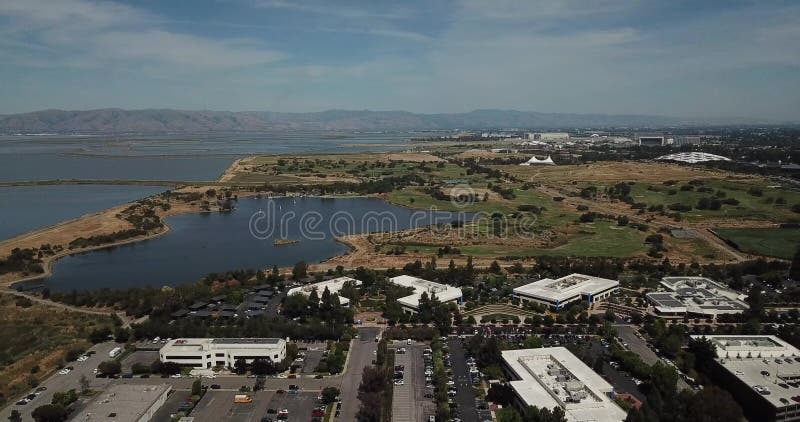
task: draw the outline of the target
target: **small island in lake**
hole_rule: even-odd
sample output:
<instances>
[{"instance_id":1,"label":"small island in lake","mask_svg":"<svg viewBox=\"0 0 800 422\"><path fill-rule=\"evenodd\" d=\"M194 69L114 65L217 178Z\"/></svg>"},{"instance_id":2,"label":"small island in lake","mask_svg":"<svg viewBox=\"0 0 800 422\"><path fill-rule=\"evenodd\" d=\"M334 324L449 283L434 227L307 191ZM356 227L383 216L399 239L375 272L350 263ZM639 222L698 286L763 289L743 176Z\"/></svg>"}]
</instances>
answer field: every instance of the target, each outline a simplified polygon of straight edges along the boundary
<instances>
[{"instance_id":1,"label":"small island in lake","mask_svg":"<svg viewBox=\"0 0 800 422\"><path fill-rule=\"evenodd\" d=\"M292 239L276 239L273 241L273 245L278 246L292 244L300 242L298 241L300 240Z\"/></svg>"}]
</instances>

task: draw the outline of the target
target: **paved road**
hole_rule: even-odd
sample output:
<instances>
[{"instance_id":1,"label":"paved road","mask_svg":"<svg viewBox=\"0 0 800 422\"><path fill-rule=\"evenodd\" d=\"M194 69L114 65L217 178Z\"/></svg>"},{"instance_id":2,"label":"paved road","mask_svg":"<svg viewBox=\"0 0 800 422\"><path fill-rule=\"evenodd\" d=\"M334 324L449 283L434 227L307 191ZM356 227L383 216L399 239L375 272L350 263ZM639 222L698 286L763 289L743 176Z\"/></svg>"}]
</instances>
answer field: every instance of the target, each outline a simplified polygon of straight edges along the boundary
<instances>
[{"instance_id":1,"label":"paved road","mask_svg":"<svg viewBox=\"0 0 800 422\"><path fill-rule=\"evenodd\" d=\"M406 342L395 341L390 347L395 348L406 347L406 354L395 354L395 365L405 365L404 385L395 385L393 389L392 422L406 422L427 421L428 416L432 415L436 412L432 400L424 397L426 388L425 383L423 352L427 344L416 342L408 346Z\"/></svg>"},{"instance_id":2,"label":"paved road","mask_svg":"<svg viewBox=\"0 0 800 422\"><path fill-rule=\"evenodd\" d=\"M463 347L461 340L452 336L448 341L454 379L456 386L456 396L455 400L459 411L461 420L465 422L478 422L478 417L475 405L475 396L468 367L466 363L466 352Z\"/></svg>"},{"instance_id":3,"label":"paved road","mask_svg":"<svg viewBox=\"0 0 800 422\"><path fill-rule=\"evenodd\" d=\"M637 336L635 326L629 325L614 325L620 338L628 345L628 349L640 356L643 361L649 365L654 365L657 361L666 364L652 349L651 350L645 341ZM691 388L682 378L678 378L677 386L678 390L691 389Z\"/></svg>"},{"instance_id":4,"label":"paved road","mask_svg":"<svg viewBox=\"0 0 800 422\"><path fill-rule=\"evenodd\" d=\"M380 332L380 328L374 327L358 328L359 339L353 342L348 359L347 367L343 376L339 378L340 384L341 395L343 402L338 420L350 422L355 421L360 402L357 398L358 387L361 381L363 370L365 366L371 366L375 356L373 352L377 350L377 344L374 340L376 336Z\"/></svg>"},{"instance_id":5,"label":"paved road","mask_svg":"<svg viewBox=\"0 0 800 422\"><path fill-rule=\"evenodd\" d=\"M53 393L66 391L73 389L80 391L81 387L79 382L81 375L85 375L90 382L90 388L97 390L103 388L109 383L110 379L99 378L95 378L93 371L101 362L109 359L108 352L119 345L113 342L106 342L94 346L89 350L96 351L95 355L89 357L89 359L83 362L71 362L66 366L71 366L75 368L67 375L60 375L56 373L43 381L40 385L48 388L32 401L25 405L20 406L12 402L5 408L0 411L0 421L7 421L13 408L17 410L23 415L23 421L32 421L31 412L36 408L43 405L51 403Z\"/></svg>"}]
</instances>

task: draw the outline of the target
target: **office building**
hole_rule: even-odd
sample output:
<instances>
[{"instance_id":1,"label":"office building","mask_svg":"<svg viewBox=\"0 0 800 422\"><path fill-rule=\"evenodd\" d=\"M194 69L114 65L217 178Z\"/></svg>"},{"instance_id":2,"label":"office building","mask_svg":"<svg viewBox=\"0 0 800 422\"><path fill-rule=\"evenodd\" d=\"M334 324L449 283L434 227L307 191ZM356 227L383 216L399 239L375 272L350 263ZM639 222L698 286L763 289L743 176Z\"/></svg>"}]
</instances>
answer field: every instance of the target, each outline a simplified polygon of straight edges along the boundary
<instances>
[{"instance_id":1,"label":"office building","mask_svg":"<svg viewBox=\"0 0 800 422\"><path fill-rule=\"evenodd\" d=\"M131 422L149 422L158 410L166 401L172 387L168 384L148 385L126 384L112 384L104 391L96 395L90 403L70 419L77 422L98 421Z\"/></svg>"},{"instance_id":2,"label":"office building","mask_svg":"<svg viewBox=\"0 0 800 422\"><path fill-rule=\"evenodd\" d=\"M626 412L613 401L614 392L613 387L583 362L564 347L551 347L545 348L501 351L505 370L511 380L509 384L515 393L515 406L521 409L531 406L552 409L558 407L564 410L567 421L574 422L581 421L616 422L625 420Z\"/></svg>"},{"instance_id":3,"label":"office building","mask_svg":"<svg viewBox=\"0 0 800 422\"><path fill-rule=\"evenodd\" d=\"M234 368L236 360L243 359L249 364L255 359L265 359L275 362L279 362L286 358L286 340L275 338L183 338L171 340L160 349L159 358L161 362L173 362L185 366L209 369L215 367L223 367Z\"/></svg>"},{"instance_id":4,"label":"office building","mask_svg":"<svg viewBox=\"0 0 800 422\"><path fill-rule=\"evenodd\" d=\"M411 314L417 313L419 309L419 300L423 293L427 294L429 298L435 296L438 301L442 303L453 302L462 303L463 298L461 289L447 285L433 282L415 277L406 275L389 278L389 282L396 285L413 289L413 294L397 299L405 312Z\"/></svg>"},{"instance_id":5,"label":"office building","mask_svg":"<svg viewBox=\"0 0 800 422\"><path fill-rule=\"evenodd\" d=\"M590 304L605 299L619 289L619 281L579 274L572 274L555 280L547 278L528 284L513 289L513 297L526 301L530 301L542 304L558 309L573 302L584 301Z\"/></svg>"},{"instance_id":6,"label":"office building","mask_svg":"<svg viewBox=\"0 0 800 422\"><path fill-rule=\"evenodd\" d=\"M320 299L326 287L331 295L337 294L344 286L348 282L352 282L355 286L359 286L363 283L359 280L348 277L340 277L329 280L310 284L290 289L286 295L302 294L308 297L312 291L316 289L317 295ZM337 296L341 305L344 306L349 306L350 301L347 297Z\"/></svg>"},{"instance_id":7,"label":"office building","mask_svg":"<svg viewBox=\"0 0 800 422\"><path fill-rule=\"evenodd\" d=\"M718 335L702 336L694 335L693 339L707 338L715 346L717 356L711 375L716 384L728 390L741 406L749 420L768 421L800 421L800 350L775 336L759 335Z\"/></svg>"}]
</instances>

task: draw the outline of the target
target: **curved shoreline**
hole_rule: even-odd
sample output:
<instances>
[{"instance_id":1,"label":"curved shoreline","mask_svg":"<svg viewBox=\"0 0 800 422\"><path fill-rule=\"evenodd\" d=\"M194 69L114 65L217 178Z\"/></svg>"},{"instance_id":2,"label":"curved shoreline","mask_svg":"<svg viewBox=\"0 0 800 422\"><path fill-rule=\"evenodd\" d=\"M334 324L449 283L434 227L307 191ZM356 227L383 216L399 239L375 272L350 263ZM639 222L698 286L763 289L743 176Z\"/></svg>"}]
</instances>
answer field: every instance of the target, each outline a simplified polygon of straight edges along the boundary
<instances>
[{"instance_id":1,"label":"curved shoreline","mask_svg":"<svg viewBox=\"0 0 800 422\"><path fill-rule=\"evenodd\" d=\"M67 256L113 248L157 238L168 233L171 229L166 220L176 215L209 213L215 211L196 211L191 209L177 210L172 209L172 212L168 211L162 216L163 222L163 227L160 231L115 242L78 249L65 249L53 255L43 257L41 263L44 271L42 273L20 277L13 276L21 273L9 273L4 275L12 277L8 280L0 281L0 286L8 288L18 283L27 283L47 279L53 275L53 266L56 261ZM18 238L23 238L45 233L84 219L89 219L116 209L120 209L130 206L137 201L128 203L91 213L49 226L24 233L13 238L0 242L0 244L12 241ZM377 195L306 195L302 197L317 198L340 199L372 198L379 199L391 205L396 205L383 196ZM329 261L351 253L358 248L340 236L336 236L334 240L345 245L349 250L345 253L336 255L311 265L316 266L323 265ZM240 198L257 198L261 192L241 191L237 193ZM279 196L269 196L268 199L283 198L291 198L293 195L283 195ZM289 271L291 267L280 268L281 271Z\"/></svg>"}]
</instances>

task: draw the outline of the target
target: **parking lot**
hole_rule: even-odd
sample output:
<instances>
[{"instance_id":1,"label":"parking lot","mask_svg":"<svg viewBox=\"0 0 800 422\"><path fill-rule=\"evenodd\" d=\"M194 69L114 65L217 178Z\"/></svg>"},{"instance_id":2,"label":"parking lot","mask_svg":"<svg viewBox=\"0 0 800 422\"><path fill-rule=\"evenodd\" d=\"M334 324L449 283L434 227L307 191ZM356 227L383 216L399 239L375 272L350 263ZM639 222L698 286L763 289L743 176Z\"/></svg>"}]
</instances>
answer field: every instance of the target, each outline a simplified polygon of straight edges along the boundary
<instances>
[{"instance_id":1,"label":"parking lot","mask_svg":"<svg viewBox=\"0 0 800 422\"><path fill-rule=\"evenodd\" d=\"M269 403L274 393L265 391L242 393L227 391L217 391L209 390L200 401L191 414L197 421L213 421L258 422L266 415ZM234 403L234 396L237 394L246 394L254 400L250 403Z\"/></svg>"},{"instance_id":2,"label":"parking lot","mask_svg":"<svg viewBox=\"0 0 800 422\"><path fill-rule=\"evenodd\" d=\"M403 385L395 384L393 388L392 413L392 420L396 422L412 422L425 420L436 412L431 398L425 398L426 390L432 392L432 389L427 389L425 380L423 352L427 346L423 343L413 342L410 346L405 342L395 342L390 346L396 350L405 349L404 353L395 353L395 366L403 365L404 369Z\"/></svg>"},{"instance_id":3,"label":"parking lot","mask_svg":"<svg viewBox=\"0 0 800 422\"><path fill-rule=\"evenodd\" d=\"M454 379L457 391L455 399L460 418L464 422L478 422L478 416L475 405L475 396L473 388L472 379L469 373L466 361L466 353L461 341L457 338L451 337L448 342Z\"/></svg>"},{"instance_id":4,"label":"parking lot","mask_svg":"<svg viewBox=\"0 0 800 422\"><path fill-rule=\"evenodd\" d=\"M305 392L301 391L296 394L285 393L283 394L274 394L266 409L273 409L277 412L284 410L288 410L288 420L293 422L297 421L304 422L310 422L312 418L311 412L317 405L317 393ZM266 416L270 416L275 421L277 413L272 413Z\"/></svg>"},{"instance_id":5,"label":"parking lot","mask_svg":"<svg viewBox=\"0 0 800 422\"><path fill-rule=\"evenodd\" d=\"M105 342L93 346L90 350L94 352L88 359L82 362L68 362L68 366L74 368L64 375L56 373L41 382L40 387L46 388L25 405L17 405L12 400L0 413L0 420L7 421L12 410L18 410L23 416L23 420L31 420L30 413L36 408L45 404L50 404L54 392L61 392L73 389L80 390L80 381L82 375L89 379L91 389L102 389L110 380L102 378L95 378L93 371L101 362L109 359L109 351L120 345L113 342ZM76 407L82 406L83 399Z\"/></svg>"},{"instance_id":6,"label":"parking lot","mask_svg":"<svg viewBox=\"0 0 800 422\"><path fill-rule=\"evenodd\" d=\"M132 372L132 366L137 363L146 365L148 367L155 361L159 359L159 355L157 351L136 351L127 356L122 360L121 365L121 369L123 374Z\"/></svg>"}]
</instances>

